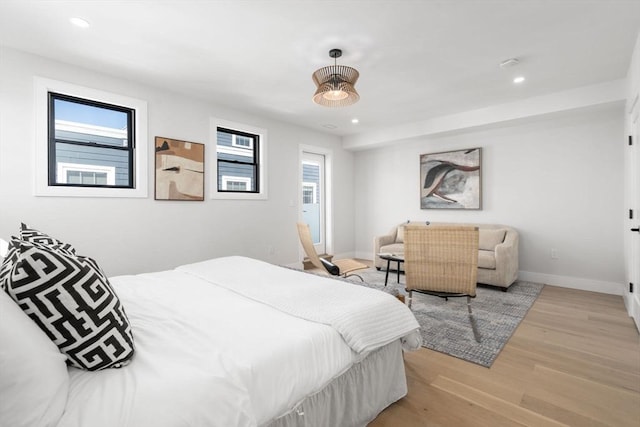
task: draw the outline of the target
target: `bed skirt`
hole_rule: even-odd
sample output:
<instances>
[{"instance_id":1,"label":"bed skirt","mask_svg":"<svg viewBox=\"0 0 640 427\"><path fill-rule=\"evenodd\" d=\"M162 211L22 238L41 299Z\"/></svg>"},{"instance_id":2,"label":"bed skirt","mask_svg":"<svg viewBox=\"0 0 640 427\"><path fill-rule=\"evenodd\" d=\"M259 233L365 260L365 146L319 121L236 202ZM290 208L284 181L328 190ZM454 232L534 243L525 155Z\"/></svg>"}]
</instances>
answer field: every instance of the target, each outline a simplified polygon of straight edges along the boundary
<instances>
[{"instance_id":1,"label":"bed skirt","mask_svg":"<svg viewBox=\"0 0 640 427\"><path fill-rule=\"evenodd\" d=\"M306 398L290 412L268 424L267 427L364 427L389 405L405 396L407 392L407 385L401 344L398 340L371 353L361 362L354 365L347 371L335 379L320 391Z\"/></svg>"}]
</instances>

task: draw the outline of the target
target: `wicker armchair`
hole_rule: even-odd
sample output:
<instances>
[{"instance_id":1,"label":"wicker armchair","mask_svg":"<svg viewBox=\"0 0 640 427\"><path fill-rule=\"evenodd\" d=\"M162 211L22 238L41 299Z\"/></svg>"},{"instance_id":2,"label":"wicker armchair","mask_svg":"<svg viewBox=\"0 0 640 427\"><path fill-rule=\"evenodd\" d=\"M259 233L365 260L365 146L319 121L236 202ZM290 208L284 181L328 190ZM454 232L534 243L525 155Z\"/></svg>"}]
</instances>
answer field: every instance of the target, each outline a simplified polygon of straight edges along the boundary
<instances>
[{"instance_id":1,"label":"wicker armchair","mask_svg":"<svg viewBox=\"0 0 640 427\"><path fill-rule=\"evenodd\" d=\"M312 264L321 271L333 275L345 277L350 276L355 276L363 280L361 276L353 273L355 271L369 268L367 265L352 259L339 259L331 262L319 257L314 247L313 242L308 224L302 223L297 223L298 232L301 243L306 254Z\"/></svg>"},{"instance_id":2,"label":"wicker armchair","mask_svg":"<svg viewBox=\"0 0 640 427\"><path fill-rule=\"evenodd\" d=\"M407 226L405 230L404 252L405 264L406 286L409 299L409 307L411 307L413 291L437 296L445 298L466 296L468 311L476 340L479 341L479 335L472 314L470 301L476 296L479 233L477 227L451 226L426 227L422 226Z\"/></svg>"}]
</instances>

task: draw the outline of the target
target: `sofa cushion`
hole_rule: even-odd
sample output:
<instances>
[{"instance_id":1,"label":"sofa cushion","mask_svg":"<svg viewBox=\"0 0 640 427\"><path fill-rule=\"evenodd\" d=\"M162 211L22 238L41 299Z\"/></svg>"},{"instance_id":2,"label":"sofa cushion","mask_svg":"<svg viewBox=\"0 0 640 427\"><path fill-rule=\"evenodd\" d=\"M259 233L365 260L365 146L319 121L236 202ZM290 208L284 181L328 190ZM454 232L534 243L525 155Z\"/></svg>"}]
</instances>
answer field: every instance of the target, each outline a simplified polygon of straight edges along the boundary
<instances>
[{"instance_id":1,"label":"sofa cushion","mask_svg":"<svg viewBox=\"0 0 640 427\"><path fill-rule=\"evenodd\" d=\"M493 229L479 228L479 249L484 250L490 251L494 251L496 246L504 241L506 233L506 229Z\"/></svg>"},{"instance_id":2,"label":"sofa cushion","mask_svg":"<svg viewBox=\"0 0 640 427\"><path fill-rule=\"evenodd\" d=\"M478 268L491 269L496 269L496 265L495 252L492 250L479 250L478 259Z\"/></svg>"},{"instance_id":3,"label":"sofa cushion","mask_svg":"<svg viewBox=\"0 0 640 427\"><path fill-rule=\"evenodd\" d=\"M404 241L404 234L405 226L403 225L401 225L397 227L396 239L395 242L398 243L403 243Z\"/></svg>"},{"instance_id":4,"label":"sofa cushion","mask_svg":"<svg viewBox=\"0 0 640 427\"><path fill-rule=\"evenodd\" d=\"M404 244L402 243L394 243L389 245L381 246L380 249L380 253L402 254L404 253Z\"/></svg>"}]
</instances>

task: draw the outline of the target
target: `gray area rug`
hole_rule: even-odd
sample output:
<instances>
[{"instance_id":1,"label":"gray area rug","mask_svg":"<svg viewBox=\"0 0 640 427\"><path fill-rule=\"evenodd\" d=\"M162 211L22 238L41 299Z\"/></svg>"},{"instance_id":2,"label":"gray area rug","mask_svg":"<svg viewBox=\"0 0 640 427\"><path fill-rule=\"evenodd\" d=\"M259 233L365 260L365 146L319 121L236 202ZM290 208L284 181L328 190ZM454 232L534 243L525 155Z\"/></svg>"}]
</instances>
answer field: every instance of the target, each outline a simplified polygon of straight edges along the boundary
<instances>
[{"instance_id":1,"label":"gray area rug","mask_svg":"<svg viewBox=\"0 0 640 427\"><path fill-rule=\"evenodd\" d=\"M509 287L507 292L491 287L478 285L476 298L472 299L471 305L480 339L479 343L475 340L466 305L466 298L451 298L447 300L437 297L413 292L412 311L420 324L424 347L454 356L489 368L535 301L544 285L537 283L518 281ZM395 272L390 272L388 287L384 289L385 272L372 268L358 272L365 281L365 285L390 292L404 294L404 275L400 276L400 284L396 283L397 277ZM356 278L346 279L356 284L363 284Z\"/></svg>"}]
</instances>

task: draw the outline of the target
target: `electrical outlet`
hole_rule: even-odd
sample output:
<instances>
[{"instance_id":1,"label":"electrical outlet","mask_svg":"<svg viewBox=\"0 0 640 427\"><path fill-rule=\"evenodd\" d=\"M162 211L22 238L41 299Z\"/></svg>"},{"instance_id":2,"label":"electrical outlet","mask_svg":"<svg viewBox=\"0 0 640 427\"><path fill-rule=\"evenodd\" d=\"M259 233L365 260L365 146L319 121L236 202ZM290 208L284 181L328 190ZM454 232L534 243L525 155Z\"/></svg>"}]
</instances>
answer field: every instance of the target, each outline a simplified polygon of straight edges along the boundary
<instances>
[{"instance_id":1,"label":"electrical outlet","mask_svg":"<svg viewBox=\"0 0 640 427\"><path fill-rule=\"evenodd\" d=\"M551 259L558 259L558 253L557 249L553 248L550 251L550 255Z\"/></svg>"}]
</instances>

